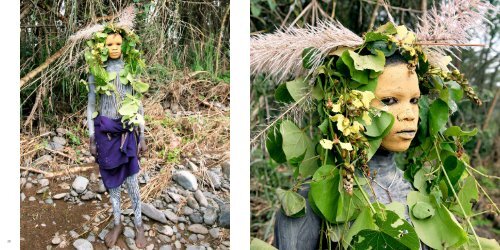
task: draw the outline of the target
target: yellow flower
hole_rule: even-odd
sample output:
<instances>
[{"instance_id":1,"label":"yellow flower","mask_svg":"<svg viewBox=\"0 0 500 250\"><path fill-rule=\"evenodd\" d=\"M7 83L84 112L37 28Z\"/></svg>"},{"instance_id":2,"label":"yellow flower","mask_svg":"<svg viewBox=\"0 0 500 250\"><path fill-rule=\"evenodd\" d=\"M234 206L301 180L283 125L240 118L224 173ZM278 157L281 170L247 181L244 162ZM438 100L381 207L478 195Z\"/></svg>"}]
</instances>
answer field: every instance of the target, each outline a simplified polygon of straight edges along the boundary
<instances>
[{"instance_id":1,"label":"yellow flower","mask_svg":"<svg viewBox=\"0 0 500 250\"><path fill-rule=\"evenodd\" d=\"M332 105L332 111L336 113L342 112L341 111L341 106L342 106L344 102L343 101L343 96L340 96L340 97L336 103Z\"/></svg>"},{"instance_id":2,"label":"yellow flower","mask_svg":"<svg viewBox=\"0 0 500 250\"><path fill-rule=\"evenodd\" d=\"M362 97L362 101L365 108L369 108L370 107L370 103L375 97L375 95L370 91L365 91L361 93Z\"/></svg>"},{"instance_id":3,"label":"yellow flower","mask_svg":"<svg viewBox=\"0 0 500 250\"><path fill-rule=\"evenodd\" d=\"M353 105L357 108L359 108L363 106L363 104L360 99L356 98L354 98L352 102Z\"/></svg>"},{"instance_id":4,"label":"yellow flower","mask_svg":"<svg viewBox=\"0 0 500 250\"><path fill-rule=\"evenodd\" d=\"M346 150L351 151L353 150L352 146L348 141L347 143L339 142L341 148Z\"/></svg>"},{"instance_id":5,"label":"yellow flower","mask_svg":"<svg viewBox=\"0 0 500 250\"><path fill-rule=\"evenodd\" d=\"M341 114L336 114L338 115L335 115L331 117L330 118L331 121L336 122L340 120L343 120L344 118L345 117Z\"/></svg>"},{"instance_id":6,"label":"yellow flower","mask_svg":"<svg viewBox=\"0 0 500 250\"><path fill-rule=\"evenodd\" d=\"M343 114L338 114L329 118L334 122L337 122L337 129L342 132L345 136L349 135L352 131L350 128L350 120L342 115Z\"/></svg>"},{"instance_id":7,"label":"yellow flower","mask_svg":"<svg viewBox=\"0 0 500 250\"><path fill-rule=\"evenodd\" d=\"M333 147L333 141L327 139L324 139L320 140L320 142L321 146L325 149L327 149L331 150Z\"/></svg>"},{"instance_id":8,"label":"yellow flower","mask_svg":"<svg viewBox=\"0 0 500 250\"><path fill-rule=\"evenodd\" d=\"M363 114L362 118L366 125L371 125L371 123L372 121L368 111L364 111Z\"/></svg>"},{"instance_id":9,"label":"yellow flower","mask_svg":"<svg viewBox=\"0 0 500 250\"><path fill-rule=\"evenodd\" d=\"M339 113L341 110L341 104L337 103L335 104L333 104L332 107L332 111L336 113Z\"/></svg>"},{"instance_id":10,"label":"yellow flower","mask_svg":"<svg viewBox=\"0 0 500 250\"><path fill-rule=\"evenodd\" d=\"M349 135L353 132L351 127L348 127L343 130L343 134L344 136L348 136Z\"/></svg>"},{"instance_id":11,"label":"yellow flower","mask_svg":"<svg viewBox=\"0 0 500 250\"><path fill-rule=\"evenodd\" d=\"M352 91L356 96L360 97L359 96L361 97L360 101L359 98L353 101L353 103L356 107L360 108L359 107L363 106L369 109L370 103L375 97L372 91L362 91L354 90Z\"/></svg>"},{"instance_id":12,"label":"yellow flower","mask_svg":"<svg viewBox=\"0 0 500 250\"><path fill-rule=\"evenodd\" d=\"M349 130L345 131L344 130L348 129L350 125L350 120L347 118L343 116L342 117L341 116L337 122L337 126L338 130L344 132L344 134L345 136L347 132L347 135L351 133L350 132Z\"/></svg>"},{"instance_id":13,"label":"yellow flower","mask_svg":"<svg viewBox=\"0 0 500 250\"><path fill-rule=\"evenodd\" d=\"M354 133L359 133L359 131L364 129L363 125L358 122L359 121L354 121L351 127L350 128L353 134Z\"/></svg>"}]
</instances>

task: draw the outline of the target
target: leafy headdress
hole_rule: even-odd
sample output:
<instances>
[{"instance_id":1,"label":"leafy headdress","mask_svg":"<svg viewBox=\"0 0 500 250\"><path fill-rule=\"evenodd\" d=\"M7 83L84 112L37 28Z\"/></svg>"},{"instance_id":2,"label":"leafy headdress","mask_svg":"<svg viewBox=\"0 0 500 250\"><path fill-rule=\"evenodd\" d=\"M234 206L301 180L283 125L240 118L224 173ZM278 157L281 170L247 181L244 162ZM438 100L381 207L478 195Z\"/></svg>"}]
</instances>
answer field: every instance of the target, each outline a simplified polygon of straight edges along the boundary
<instances>
[{"instance_id":1,"label":"leafy headdress","mask_svg":"<svg viewBox=\"0 0 500 250\"><path fill-rule=\"evenodd\" d=\"M85 52L85 59L88 65L90 73L94 76L95 89L97 94L114 95L119 101L119 114L122 115L122 122L126 125L131 125L130 130L134 126L144 123L144 119L139 112L142 94L148 90L149 85L137 79L139 75L144 69L145 63L141 57L141 53L137 48L140 43L139 37L132 31L135 15L133 5L123 10L116 23L112 21L106 24L98 24L87 28L70 37L71 40L87 39L87 48ZM123 40L121 48L124 65L118 76L115 72L107 72L105 68L109 57L108 49L105 45L106 38L111 34L120 34ZM115 82L118 78L122 84L130 84L134 90L132 94L128 94L122 99L116 88ZM93 117L97 116L97 112L94 112ZM82 83L87 84L83 79Z\"/></svg>"},{"instance_id":2,"label":"leafy headdress","mask_svg":"<svg viewBox=\"0 0 500 250\"><path fill-rule=\"evenodd\" d=\"M360 37L337 22L324 22L304 28L290 28L270 34L259 34L251 38L251 74L265 74L276 82L292 79L278 85L274 96L277 101L302 107L312 118L308 127L316 130L312 137L290 120L275 120L267 133L266 146L271 158L279 163L287 163L294 167L298 183L289 191L278 189L277 194L286 215L294 217L304 216L306 200L296 192L302 182L310 183L309 201L314 211L326 221L325 233L330 240L355 249L379 249L384 244L396 249L419 249L419 240L433 248L480 249L489 246L499 247L497 241L478 238L469 219L472 215L471 202L478 199L478 184L471 171L477 171L469 166L469 160L462 147L478 130L464 131L459 126L447 126L448 117L457 109L457 103L464 95L480 106L481 102L465 78L451 63L454 49L472 45L469 32L480 27L489 11L498 12L491 4L475 0L451 0L432 10L422 18L416 32L390 22ZM422 97L419 102L420 111L418 132L406 154L405 176L417 190L409 193L407 200L412 225L404 219L404 208L401 204L386 206L378 202L371 203L364 188L370 175L367 163L381 145L382 138L388 134L395 120L390 113L370 106L378 80L386 64L386 58L400 54L408 64L408 69L417 72ZM498 207L492 203L498 214ZM457 222L457 216L463 223Z\"/></svg>"}]
</instances>

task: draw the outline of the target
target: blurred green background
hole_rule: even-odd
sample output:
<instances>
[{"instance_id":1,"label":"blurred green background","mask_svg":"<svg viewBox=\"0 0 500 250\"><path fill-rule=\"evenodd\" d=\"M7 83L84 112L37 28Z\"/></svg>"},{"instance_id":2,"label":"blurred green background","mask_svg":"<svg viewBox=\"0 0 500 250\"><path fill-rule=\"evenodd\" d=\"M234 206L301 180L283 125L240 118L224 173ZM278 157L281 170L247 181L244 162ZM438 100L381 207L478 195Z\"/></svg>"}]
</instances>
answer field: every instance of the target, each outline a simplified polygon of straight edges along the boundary
<instances>
[{"instance_id":1,"label":"blurred green background","mask_svg":"<svg viewBox=\"0 0 500 250\"><path fill-rule=\"evenodd\" d=\"M455 52L458 58L453 58L453 64L466 75L470 83L483 101L483 106L477 106L466 99L458 103L459 109L451 118L449 122L456 124L467 130L478 128L480 133L464 146L471 159L472 166L489 175L500 176L500 142L499 129L500 113L498 113L500 89L498 70L500 66L500 49L498 32L500 19L498 15L490 18L491 24L485 25L485 29L474 31L475 42L484 44L487 46L469 48ZM251 127L252 131L251 158L251 236L259 238L269 243L273 241L274 216L279 206L275 191L277 187L288 189L293 185L293 177L291 169L285 165L278 164L271 159L265 149L265 136L256 136L287 108L274 102L274 90L278 83L267 80L262 76L253 76L251 80ZM388 16L385 8L374 0L315 0L311 1L289 0L251 0L251 34L267 33L293 25L303 27L308 24L315 25L318 21L338 20L346 27L359 35L388 21ZM442 1L413 0L415 1L391 0L387 1L390 13L398 24L403 24L414 30L420 17L435 5L439 5ZM485 237L500 240L500 216L487 212L473 217L473 222L479 235ZM480 182L497 205L499 204L500 192L498 188L498 179L484 177L480 177ZM487 200L481 197L474 207L477 212L490 210ZM307 119L298 110L286 115L298 119ZM489 1L497 7L499 1Z\"/></svg>"}]
</instances>

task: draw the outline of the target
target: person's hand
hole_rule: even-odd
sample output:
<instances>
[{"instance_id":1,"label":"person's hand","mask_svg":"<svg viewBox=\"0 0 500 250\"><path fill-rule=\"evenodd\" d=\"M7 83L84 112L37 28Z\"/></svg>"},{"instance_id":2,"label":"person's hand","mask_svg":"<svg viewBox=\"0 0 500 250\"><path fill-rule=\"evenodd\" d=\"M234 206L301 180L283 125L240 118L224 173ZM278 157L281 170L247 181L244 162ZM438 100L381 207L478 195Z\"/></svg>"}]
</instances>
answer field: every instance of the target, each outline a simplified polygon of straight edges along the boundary
<instances>
[{"instance_id":1,"label":"person's hand","mask_svg":"<svg viewBox=\"0 0 500 250\"><path fill-rule=\"evenodd\" d=\"M140 136L139 139L139 143L138 148L139 154L140 156L144 155L144 154L147 150L148 149L146 144L144 136Z\"/></svg>"},{"instance_id":2,"label":"person's hand","mask_svg":"<svg viewBox=\"0 0 500 250\"><path fill-rule=\"evenodd\" d=\"M95 137L93 134L90 138L90 152L92 156L97 157L96 146Z\"/></svg>"}]
</instances>

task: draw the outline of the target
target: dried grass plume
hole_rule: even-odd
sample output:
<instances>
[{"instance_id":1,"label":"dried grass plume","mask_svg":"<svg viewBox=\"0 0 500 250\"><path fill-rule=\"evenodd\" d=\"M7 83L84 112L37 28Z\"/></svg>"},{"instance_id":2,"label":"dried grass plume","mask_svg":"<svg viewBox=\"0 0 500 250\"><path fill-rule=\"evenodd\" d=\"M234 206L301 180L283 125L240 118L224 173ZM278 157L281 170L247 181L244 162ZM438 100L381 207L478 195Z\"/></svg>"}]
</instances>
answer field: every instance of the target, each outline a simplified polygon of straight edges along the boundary
<instances>
[{"instance_id":1,"label":"dried grass plume","mask_svg":"<svg viewBox=\"0 0 500 250\"><path fill-rule=\"evenodd\" d=\"M122 11L118 17L118 22L115 23L114 26L128 30L132 30L134 26L135 13L135 9L133 5L130 5ZM86 40L90 39L95 32L102 31L106 27L102 24L94 24L80 30L74 34L69 37L69 42L75 43L80 40Z\"/></svg>"},{"instance_id":2,"label":"dried grass plume","mask_svg":"<svg viewBox=\"0 0 500 250\"><path fill-rule=\"evenodd\" d=\"M435 6L425 15L421 19L416 31L418 42L429 43L451 44L448 46L437 46L427 45L423 47L424 51L428 56L429 61L432 65L442 67L443 62L447 52L454 56L451 49L461 47L458 45L469 43L473 35L473 31L482 30L485 22L490 23L487 18L489 12L494 14L498 13L498 9L490 3L479 0L451 0L442 2L439 8Z\"/></svg>"},{"instance_id":3,"label":"dried grass plume","mask_svg":"<svg viewBox=\"0 0 500 250\"><path fill-rule=\"evenodd\" d=\"M332 51L340 47L357 47L363 43L363 39L348 29L338 22L321 22L316 26L308 26L305 28L297 28L293 27L285 30L279 30L271 34L262 34L256 35L251 38L250 51L250 60L251 74L258 74L265 73L271 78L279 82L289 77L296 77L308 73L312 73L320 64L323 58ZM319 52L312 57L312 67L307 73L302 65L302 54L305 48L316 48Z\"/></svg>"}]
</instances>

